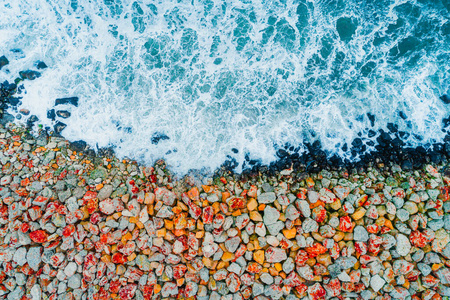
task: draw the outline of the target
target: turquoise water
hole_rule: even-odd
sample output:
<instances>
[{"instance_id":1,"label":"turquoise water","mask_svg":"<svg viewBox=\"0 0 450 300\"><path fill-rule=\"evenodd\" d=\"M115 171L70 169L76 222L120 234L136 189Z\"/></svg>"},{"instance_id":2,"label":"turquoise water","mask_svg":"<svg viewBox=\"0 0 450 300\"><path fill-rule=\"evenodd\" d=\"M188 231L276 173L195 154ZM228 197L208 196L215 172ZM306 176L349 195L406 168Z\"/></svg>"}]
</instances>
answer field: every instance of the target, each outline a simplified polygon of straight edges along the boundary
<instances>
[{"instance_id":1,"label":"turquoise water","mask_svg":"<svg viewBox=\"0 0 450 300\"><path fill-rule=\"evenodd\" d=\"M27 93L22 100L22 108L30 109L46 127L53 124L46 117L47 110L52 108L57 97L80 96L80 107L66 107L72 114L63 133L70 140L84 139L94 147L114 146L118 155L127 156L149 164L162 156L181 174L192 168L216 168L229 156L242 163L246 154L265 163L275 160L276 146L288 143L300 146L302 152L304 142L319 140L326 151L348 158L350 154L341 149L361 133L364 142L375 141L376 136L370 138L368 129L385 129L389 121L398 124L400 130L413 133L406 141L411 146L443 140L442 119L448 115L450 109L438 98L450 88L450 5L448 1L207 1L135 1L115 0L93 1L81 0L61 1L18 0L0 2L0 55L6 55L12 63L0 71L0 79L14 79L20 70L33 69L36 61L43 60L49 66L37 80L24 82ZM169 137L155 143L157 135ZM367 113L376 116L372 125Z\"/></svg>"}]
</instances>

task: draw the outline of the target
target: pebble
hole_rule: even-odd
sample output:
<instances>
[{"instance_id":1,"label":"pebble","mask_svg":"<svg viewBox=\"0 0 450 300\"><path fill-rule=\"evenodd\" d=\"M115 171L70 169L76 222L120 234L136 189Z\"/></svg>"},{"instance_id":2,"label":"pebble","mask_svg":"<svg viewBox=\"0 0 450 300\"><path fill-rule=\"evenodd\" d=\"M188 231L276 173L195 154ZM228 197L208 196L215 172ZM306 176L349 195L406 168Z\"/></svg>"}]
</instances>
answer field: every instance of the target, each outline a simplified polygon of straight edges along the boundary
<instances>
[{"instance_id":1,"label":"pebble","mask_svg":"<svg viewBox=\"0 0 450 300\"><path fill-rule=\"evenodd\" d=\"M400 256L404 256L408 255L411 249L411 245L409 240L406 236L402 234L398 234L396 240L396 250Z\"/></svg>"},{"instance_id":2,"label":"pebble","mask_svg":"<svg viewBox=\"0 0 450 300\"><path fill-rule=\"evenodd\" d=\"M259 203L264 204L272 203L276 200L276 196L274 192L267 192L259 195L257 199Z\"/></svg>"},{"instance_id":3,"label":"pebble","mask_svg":"<svg viewBox=\"0 0 450 300\"><path fill-rule=\"evenodd\" d=\"M277 209L270 206L266 206L264 210L264 218L263 216L264 223L266 226L272 224L274 224L279 218L281 214L280 213Z\"/></svg>"}]
</instances>

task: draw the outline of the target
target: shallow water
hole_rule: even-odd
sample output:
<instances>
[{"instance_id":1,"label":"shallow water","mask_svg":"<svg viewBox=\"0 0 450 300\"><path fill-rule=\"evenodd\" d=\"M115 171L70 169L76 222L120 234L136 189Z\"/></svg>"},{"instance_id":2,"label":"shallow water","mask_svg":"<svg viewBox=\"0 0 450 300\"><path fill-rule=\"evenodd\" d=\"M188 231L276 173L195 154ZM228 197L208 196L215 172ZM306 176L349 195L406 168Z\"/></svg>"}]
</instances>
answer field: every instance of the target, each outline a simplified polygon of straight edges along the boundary
<instances>
[{"instance_id":1,"label":"shallow water","mask_svg":"<svg viewBox=\"0 0 450 300\"><path fill-rule=\"evenodd\" d=\"M20 108L26 108L39 117L39 123L49 127L54 123L45 117L58 97L79 96L80 107L61 106L72 113L62 134L70 140L82 139L95 147L114 146L116 153L148 164L163 156L176 172L184 173L192 168L216 168L228 157L235 158L241 166L246 156L268 163L274 160L277 147L287 144L299 145L302 152L305 142L320 141L324 150L348 158L351 153L341 150L360 134L369 151L378 136L369 137L369 130L385 129L389 122L398 124L398 129L411 134L405 140L409 146L425 145L443 140L442 119L448 116L449 108L438 97L448 92L450 84L450 4L444 0L412 1L358 0L286 1L165 1L90 0L28 0L0 1L0 54L8 57L11 63L0 71L0 80L13 80L22 69L34 69L37 61L42 60L49 66L38 79L24 82L26 91ZM375 116L373 125L367 113Z\"/></svg>"}]
</instances>

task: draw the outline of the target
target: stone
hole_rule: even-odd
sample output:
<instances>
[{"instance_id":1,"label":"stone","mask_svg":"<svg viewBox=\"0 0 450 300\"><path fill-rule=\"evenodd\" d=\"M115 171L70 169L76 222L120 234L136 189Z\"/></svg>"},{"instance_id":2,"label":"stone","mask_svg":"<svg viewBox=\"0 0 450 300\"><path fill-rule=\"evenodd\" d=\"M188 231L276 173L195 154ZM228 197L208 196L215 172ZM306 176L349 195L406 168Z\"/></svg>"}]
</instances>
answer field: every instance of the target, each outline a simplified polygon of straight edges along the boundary
<instances>
[{"instance_id":1,"label":"stone","mask_svg":"<svg viewBox=\"0 0 450 300\"><path fill-rule=\"evenodd\" d=\"M65 268L64 269L64 273L69 277L73 276L77 270L77 264L74 262L69 262Z\"/></svg>"},{"instance_id":2,"label":"stone","mask_svg":"<svg viewBox=\"0 0 450 300\"><path fill-rule=\"evenodd\" d=\"M276 196L274 192L267 192L259 195L257 199L260 204L265 204L272 203L276 200Z\"/></svg>"},{"instance_id":3,"label":"stone","mask_svg":"<svg viewBox=\"0 0 450 300\"><path fill-rule=\"evenodd\" d=\"M365 226L358 225L354 227L353 237L355 241L360 241L365 242L369 240L369 235L367 231L364 227Z\"/></svg>"},{"instance_id":4,"label":"stone","mask_svg":"<svg viewBox=\"0 0 450 300\"><path fill-rule=\"evenodd\" d=\"M377 274L373 276L372 276L370 280L370 285L373 290L373 291L377 293L383 287L386 281Z\"/></svg>"},{"instance_id":5,"label":"stone","mask_svg":"<svg viewBox=\"0 0 450 300\"><path fill-rule=\"evenodd\" d=\"M68 278L68 284L67 282L68 287L72 288L73 289L78 289L81 285L81 275L79 274L74 274L74 275Z\"/></svg>"},{"instance_id":6,"label":"stone","mask_svg":"<svg viewBox=\"0 0 450 300\"><path fill-rule=\"evenodd\" d=\"M267 262L272 263L282 262L283 261L287 259L286 251L283 249L275 247L269 247L265 252L265 257Z\"/></svg>"},{"instance_id":7,"label":"stone","mask_svg":"<svg viewBox=\"0 0 450 300\"><path fill-rule=\"evenodd\" d=\"M105 185L99 192L97 196L97 198L101 201L108 198L112 194L113 190L113 186L111 185Z\"/></svg>"},{"instance_id":8,"label":"stone","mask_svg":"<svg viewBox=\"0 0 450 300\"><path fill-rule=\"evenodd\" d=\"M264 210L264 216L263 218L265 226L276 223L280 216L280 212L277 209L270 206L266 206Z\"/></svg>"},{"instance_id":9,"label":"stone","mask_svg":"<svg viewBox=\"0 0 450 300\"><path fill-rule=\"evenodd\" d=\"M13 257L13 259L18 265L22 266L27 262L27 258L26 257L27 251L25 247L21 247L17 249Z\"/></svg>"},{"instance_id":10,"label":"stone","mask_svg":"<svg viewBox=\"0 0 450 300\"><path fill-rule=\"evenodd\" d=\"M40 263L41 263L41 247L32 247L28 249L27 256L26 256L29 267L35 271L38 271Z\"/></svg>"}]
</instances>

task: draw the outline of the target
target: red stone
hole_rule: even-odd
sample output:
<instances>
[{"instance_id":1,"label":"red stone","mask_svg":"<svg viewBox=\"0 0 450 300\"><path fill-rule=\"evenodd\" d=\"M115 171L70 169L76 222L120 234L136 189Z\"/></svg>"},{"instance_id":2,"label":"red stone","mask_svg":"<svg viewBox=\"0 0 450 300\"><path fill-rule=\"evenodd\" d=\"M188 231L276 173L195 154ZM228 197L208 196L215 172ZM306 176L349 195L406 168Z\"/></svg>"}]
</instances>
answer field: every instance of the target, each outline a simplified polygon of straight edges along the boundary
<instances>
[{"instance_id":1,"label":"red stone","mask_svg":"<svg viewBox=\"0 0 450 300\"><path fill-rule=\"evenodd\" d=\"M43 243L47 242L48 234L43 230L37 230L30 233L30 239L35 242L38 243Z\"/></svg>"},{"instance_id":2,"label":"red stone","mask_svg":"<svg viewBox=\"0 0 450 300\"><path fill-rule=\"evenodd\" d=\"M119 296L121 300L126 300L133 299L134 296L137 288L137 284L128 284L120 289L119 292Z\"/></svg>"},{"instance_id":3,"label":"red stone","mask_svg":"<svg viewBox=\"0 0 450 300\"><path fill-rule=\"evenodd\" d=\"M339 230L343 232L352 232L353 226L351 219L349 216L344 216L340 218Z\"/></svg>"},{"instance_id":4,"label":"red stone","mask_svg":"<svg viewBox=\"0 0 450 300\"><path fill-rule=\"evenodd\" d=\"M204 207L202 217L204 225L205 224L212 224L214 213L214 209L210 206Z\"/></svg>"},{"instance_id":5,"label":"red stone","mask_svg":"<svg viewBox=\"0 0 450 300\"><path fill-rule=\"evenodd\" d=\"M426 246L427 244L427 240L425 236L419 231L413 231L409 236L411 243L412 244L417 247L422 248Z\"/></svg>"},{"instance_id":6,"label":"red stone","mask_svg":"<svg viewBox=\"0 0 450 300\"><path fill-rule=\"evenodd\" d=\"M295 260L297 266L301 267L306 265L306 261L307 261L309 257L307 252L303 250L299 250L296 255Z\"/></svg>"},{"instance_id":7,"label":"red stone","mask_svg":"<svg viewBox=\"0 0 450 300\"><path fill-rule=\"evenodd\" d=\"M308 252L309 257L315 257L319 255L327 252L327 248L325 248L322 244L318 243L314 243L312 247L308 247L306 248L306 252Z\"/></svg>"},{"instance_id":8,"label":"red stone","mask_svg":"<svg viewBox=\"0 0 450 300\"><path fill-rule=\"evenodd\" d=\"M76 229L74 225L72 224L70 224L65 227L64 228L62 233L64 237L68 237L72 235L75 231Z\"/></svg>"},{"instance_id":9,"label":"red stone","mask_svg":"<svg viewBox=\"0 0 450 300\"><path fill-rule=\"evenodd\" d=\"M124 264L127 260L127 259L122 253L118 252L116 253L114 253L112 257L112 262L116 264Z\"/></svg>"}]
</instances>

